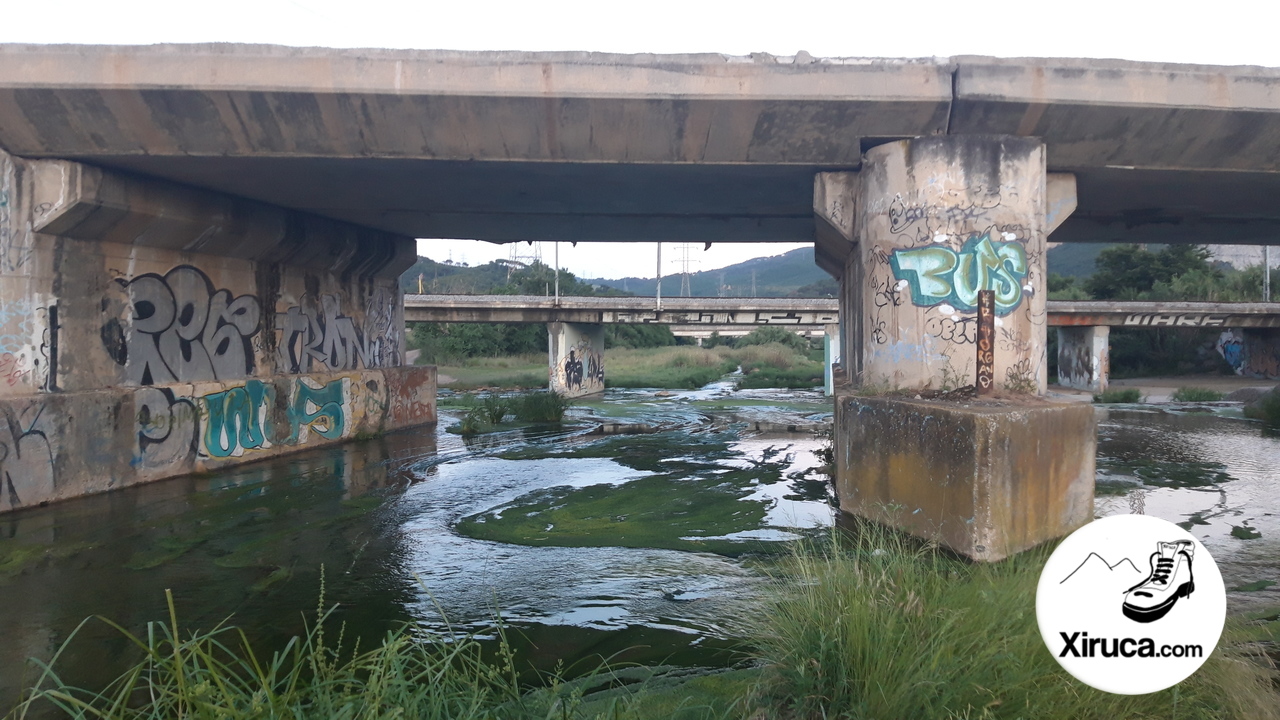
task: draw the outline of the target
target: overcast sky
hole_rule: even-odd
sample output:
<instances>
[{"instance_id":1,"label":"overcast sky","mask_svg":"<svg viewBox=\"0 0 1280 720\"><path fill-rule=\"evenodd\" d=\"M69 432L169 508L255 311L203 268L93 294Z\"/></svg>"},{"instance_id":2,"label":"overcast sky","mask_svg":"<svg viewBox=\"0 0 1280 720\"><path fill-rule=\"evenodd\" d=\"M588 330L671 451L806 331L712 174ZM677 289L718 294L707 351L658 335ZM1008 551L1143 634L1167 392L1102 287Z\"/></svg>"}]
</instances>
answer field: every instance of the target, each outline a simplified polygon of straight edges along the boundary
<instances>
[{"instance_id":1,"label":"overcast sky","mask_svg":"<svg viewBox=\"0 0 1280 720\"><path fill-rule=\"evenodd\" d=\"M631 53L717 52L740 55L761 51L786 56L803 49L816 56L915 57L963 55L1090 57L1205 64L1280 66L1280 4L1277 0L1198 2L1135 0L1076 0L1066 3L1037 0L915 0L711 1L689 0L595 0L452 1L342 0L114 0L1 0L0 42L133 44L215 42L272 43L290 45L478 50L580 50ZM654 244L580 244L574 249L566 243L560 247L561 265L580 275L594 277L655 274ZM691 270L713 269L756 256L778 254L799 245L716 245L704 253L699 245L691 255ZM471 241L420 241L420 252L434 258L479 263L511 254L510 248ZM680 271L682 255L675 245L663 245L664 275ZM544 260L551 262L554 247L548 242L541 248ZM517 252L526 255L532 250L523 244Z\"/></svg>"}]
</instances>

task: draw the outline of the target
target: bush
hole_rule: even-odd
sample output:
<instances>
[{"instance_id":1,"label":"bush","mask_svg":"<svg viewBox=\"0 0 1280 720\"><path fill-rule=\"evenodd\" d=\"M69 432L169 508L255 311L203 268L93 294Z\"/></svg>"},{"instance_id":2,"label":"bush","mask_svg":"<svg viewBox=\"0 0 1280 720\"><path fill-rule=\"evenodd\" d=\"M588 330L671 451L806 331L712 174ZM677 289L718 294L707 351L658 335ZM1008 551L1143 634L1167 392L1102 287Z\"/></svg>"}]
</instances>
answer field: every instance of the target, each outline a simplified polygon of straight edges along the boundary
<instances>
[{"instance_id":1,"label":"bush","mask_svg":"<svg viewBox=\"0 0 1280 720\"><path fill-rule=\"evenodd\" d=\"M740 348L753 345L779 344L801 353L807 353L810 344L807 339L781 327L766 325L757 328L735 342L735 347Z\"/></svg>"},{"instance_id":2,"label":"bush","mask_svg":"<svg viewBox=\"0 0 1280 720\"><path fill-rule=\"evenodd\" d=\"M1142 401L1142 396L1140 390L1136 388L1120 388L1116 389L1110 389L1099 394L1092 396L1095 403L1107 404L1130 403L1138 403Z\"/></svg>"},{"instance_id":3,"label":"bush","mask_svg":"<svg viewBox=\"0 0 1280 720\"><path fill-rule=\"evenodd\" d=\"M513 408L517 419L522 422L543 423L556 423L561 422L566 411L571 406L571 402L563 396L549 391L539 391L525 394L517 398L513 404Z\"/></svg>"},{"instance_id":4,"label":"bush","mask_svg":"<svg viewBox=\"0 0 1280 720\"><path fill-rule=\"evenodd\" d=\"M1224 395L1223 393L1207 388L1191 387L1180 387L1172 394L1171 399L1176 402L1208 402L1219 401L1223 399Z\"/></svg>"},{"instance_id":5,"label":"bush","mask_svg":"<svg viewBox=\"0 0 1280 720\"><path fill-rule=\"evenodd\" d=\"M509 399L497 393L491 393L482 398L480 407L483 411L485 418L491 424L499 424L511 411L511 403Z\"/></svg>"},{"instance_id":6,"label":"bush","mask_svg":"<svg viewBox=\"0 0 1280 720\"><path fill-rule=\"evenodd\" d=\"M1271 683L1280 680L1243 624L1231 620L1219 646L1200 671L1170 690L1139 696L1112 695L1073 681L1046 649L1036 625L1034 601L1038 578L1049 548L1040 548L995 564L969 564L880 526L863 523L852 539L833 530L831 540L798 544L796 553L774 573L769 606L746 615L747 633L764 672L758 694L785 718L970 718L974 720L1086 718L1276 718L1280 711L1280 697Z\"/></svg>"}]
</instances>

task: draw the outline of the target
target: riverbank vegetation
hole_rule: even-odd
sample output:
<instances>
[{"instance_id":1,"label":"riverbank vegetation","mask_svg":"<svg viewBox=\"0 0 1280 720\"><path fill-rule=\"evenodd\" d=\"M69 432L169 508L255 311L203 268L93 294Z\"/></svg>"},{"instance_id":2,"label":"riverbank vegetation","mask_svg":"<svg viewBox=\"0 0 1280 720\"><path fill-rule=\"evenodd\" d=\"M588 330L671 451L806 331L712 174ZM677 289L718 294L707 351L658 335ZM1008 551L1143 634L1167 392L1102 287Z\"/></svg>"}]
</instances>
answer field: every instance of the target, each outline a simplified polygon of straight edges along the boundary
<instances>
[{"instance_id":1,"label":"riverbank vegetation","mask_svg":"<svg viewBox=\"0 0 1280 720\"><path fill-rule=\"evenodd\" d=\"M516 424L548 424L561 422L572 401L559 394L542 390L512 394L492 392L480 397L467 395L461 396L455 406L464 408L468 411L459 422L447 429L462 435L475 435L493 431L500 428L511 417Z\"/></svg>"},{"instance_id":2,"label":"riverbank vegetation","mask_svg":"<svg viewBox=\"0 0 1280 720\"><path fill-rule=\"evenodd\" d=\"M1224 397L1224 393L1209 388L1193 387L1180 387L1172 393L1171 400L1175 402L1210 402L1221 401Z\"/></svg>"},{"instance_id":3,"label":"riverbank vegetation","mask_svg":"<svg viewBox=\"0 0 1280 720\"><path fill-rule=\"evenodd\" d=\"M1094 394L1093 401L1100 404L1139 403L1144 399L1139 388L1111 388L1100 393Z\"/></svg>"},{"instance_id":4,"label":"riverbank vegetation","mask_svg":"<svg viewBox=\"0 0 1280 720\"><path fill-rule=\"evenodd\" d=\"M1218 648L1198 672L1171 690L1140 696L1110 695L1080 684L1063 671L1043 644L1035 619L1034 599L1040 571L1052 547L1043 547L993 565L962 562L880 526L864 525L850 537L835 532L827 542L802 544L776 572L766 608L751 615L744 634L751 639L763 667L755 698L782 717L919 718L1098 718L1244 718L1270 720L1280 717L1280 677L1262 649L1280 637L1280 623L1232 618Z\"/></svg>"},{"instance_id":5,"label":"riverbank vegetation","mask_svg":"<svg viewBox=\"0 0 1280 720\"><path fill-rule=\"evenodd\" d=\"M244 633L230 625L195 633L183 631L171 596L168 618L135 635L108 621L134 649L138 661L110 685L97 691L66 686L57 676L59 656L81 651L74 633L34 679L33 688L7 717L16 720L54 712L69 718L416 718L571 719L612 718L966 718L971 720L1180 718L1188 720L1275 720L1280 717L1280 677L1265 650L1280 641L1280 615L1231 617L1219 645L1200 671L1170 690L1139 696L1111 695L1081 685L1060 668L1043 644L1036 626L1033 600L1040 570L1051 548L1041 548L996 564L970 564L879 526L862 526L854 531L796 543L790 556L764 566L773 579L758 600L762 608L736 622L744 661L736 669L695 671L601 663L542 674L525 671L500 619L482 635L451 631L443 636L407 627L372 643L347 638L322 609L304 635L271 652L253 646Z\"/></svg>"},{"instance_id":6,"label":"riverbank vegetation","mask_svg":"<svg viewBox=\"0 0 1280 720\"><path fill-rule=\"evenodd\" d=\"M711 347L688 345L641 348L608 348L604 358L607 386L617 388L652 388L695 389L742 369L742 376L737 380L740 388L796 388L820 386L823 381L822 349L809 346L809 341L784 330L775 329L772 333L743 337L735 345L721 344ZM489 388L519 389L545 387L547 383L546 352L538 355L533 354L471 359L462 364L442 364L437 368L446 381L440 385L457 390Z\"/></svg>"},{"instance_id":7,"label":"riverbank vegetation","mask_svg":"<svg viewBox=\"0 0 1280 720\"><path fill-rule=\"evenodd\" d=\"M1126 244L1106 248L1097 255L1092 273L1079 278L1050 272L1048 279L1049 300L1068 300L1259 302L1262 298L1262 265L1239 269L1212 260L1206 246L1187 245L1149 246ZM1215 347L1223 328L1145 328L1113 328L1110 335L1110 371L1113 378L1210 373L1232 374L1233 370ZM1049 357L1052 373L1056 365L1056 333L1049 332ZM1280 287L1280 269L1271 269L1272 287Z\"/></svg>"}]
</instances>

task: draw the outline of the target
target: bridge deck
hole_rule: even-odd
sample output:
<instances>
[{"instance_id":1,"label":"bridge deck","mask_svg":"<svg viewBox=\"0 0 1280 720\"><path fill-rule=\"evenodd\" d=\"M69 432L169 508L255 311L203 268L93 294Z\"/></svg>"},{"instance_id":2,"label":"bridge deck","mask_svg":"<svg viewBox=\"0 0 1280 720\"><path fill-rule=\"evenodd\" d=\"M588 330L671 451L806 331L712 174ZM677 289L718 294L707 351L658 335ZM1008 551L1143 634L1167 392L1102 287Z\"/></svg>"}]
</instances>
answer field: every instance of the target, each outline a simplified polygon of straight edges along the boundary
<instances>
[{"instance_id":1,"label":"bridge deck","mask_svg":"<svg viewBox=\"0 0 1280 720\"><path fill-rule=\"evenodd\" d=\"M655 298L630 296L560 297L517 295L411 295L405 295L405 317L408 322L514 322L653 323L675 325L758 325L819 326L838 322L839 307L836 299L806 298L662 298L660 311ZM1280 327L1280 303L1129 302L1090 301L1048 301L1048 325L1052 326L1185 327Z\"/></svg>"}]
</instances>

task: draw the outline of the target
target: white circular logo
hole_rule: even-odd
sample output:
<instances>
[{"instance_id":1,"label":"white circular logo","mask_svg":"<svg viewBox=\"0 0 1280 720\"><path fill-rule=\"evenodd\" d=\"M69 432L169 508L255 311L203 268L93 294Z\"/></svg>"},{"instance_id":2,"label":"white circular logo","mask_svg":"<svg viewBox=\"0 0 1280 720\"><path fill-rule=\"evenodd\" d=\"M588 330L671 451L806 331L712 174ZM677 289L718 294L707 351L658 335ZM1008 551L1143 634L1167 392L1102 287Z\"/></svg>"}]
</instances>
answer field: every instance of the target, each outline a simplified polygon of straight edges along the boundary
<instances>
[{"instance_id":1,"label":"white circular logo","mask_svg":"<svg viewBox=\"0 0 1280 720\"><path fill-rule=\"evenodd\" d=\"M1119 694L1145 694L1169 688L1191 675L1203 664L1217 644L1225 622L1226 596L1221 573L1203 545L1187 532L1166 520L1143 515L1121 515L1095 520L1072 533L1054 551L1043 570L1037 587L1036 610L1041 634L1050 652L1071 675L1096 689Z\"/></svg>"}]
</instances>

